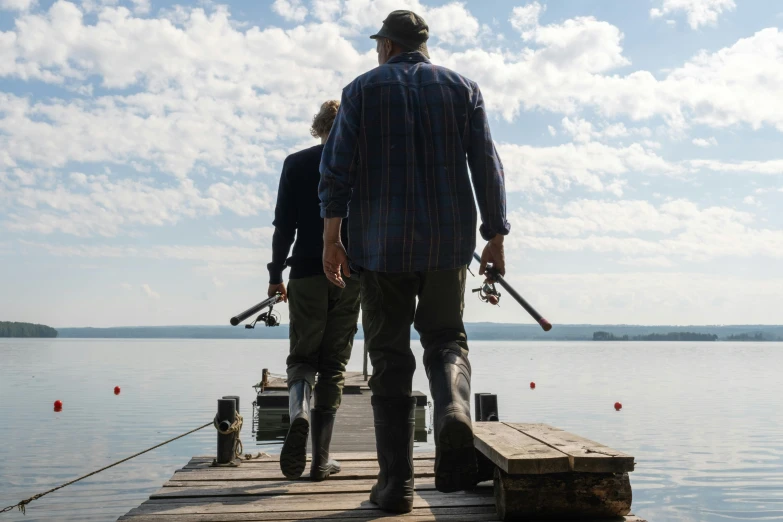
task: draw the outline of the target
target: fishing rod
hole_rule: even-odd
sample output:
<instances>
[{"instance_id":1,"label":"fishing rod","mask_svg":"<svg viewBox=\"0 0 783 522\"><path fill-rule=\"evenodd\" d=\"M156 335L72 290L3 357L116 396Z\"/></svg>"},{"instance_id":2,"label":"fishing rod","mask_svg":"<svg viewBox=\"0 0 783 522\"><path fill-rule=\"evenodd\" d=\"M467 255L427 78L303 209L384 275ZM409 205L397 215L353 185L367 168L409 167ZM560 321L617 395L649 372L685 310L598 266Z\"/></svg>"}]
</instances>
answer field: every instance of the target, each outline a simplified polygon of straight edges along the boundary
<instances>
[{"instance_id":1,"label":"fishing rod","mask_svg":"<svg viewBox=\"0 0 783 522\"><path fill-rule=\"evenodd\" d=\"M538 323L544 331L549 331L552 327L551 323L545 319L523 298L509 285L493 266L487 266L485 272L490 278L502 286ZM485 282L480 288L473 290L473 293L479 293L479 298L484 301L498 306L501 294L495 288L494 283L489 283ZM481 264L481 258L475 251L472 256Z\"/></svg>"},{"instance_id":2,"label":"fishing rod","mask_svg":"<svg viewBox=\"0 0 783 522\"><path fill-rule=\"evenodd\" d=\"M252 329L257 322L261 322L268 327L277 326L281 323L278 313L273 312L273 306L282 300L282 293L276 293L275 295L264 300L230 319L230 324L234 327L249 317L262 310L268 307L268 310L258 316L252 324L245 325L245 328Z\"/></svg>"}]
</instances>

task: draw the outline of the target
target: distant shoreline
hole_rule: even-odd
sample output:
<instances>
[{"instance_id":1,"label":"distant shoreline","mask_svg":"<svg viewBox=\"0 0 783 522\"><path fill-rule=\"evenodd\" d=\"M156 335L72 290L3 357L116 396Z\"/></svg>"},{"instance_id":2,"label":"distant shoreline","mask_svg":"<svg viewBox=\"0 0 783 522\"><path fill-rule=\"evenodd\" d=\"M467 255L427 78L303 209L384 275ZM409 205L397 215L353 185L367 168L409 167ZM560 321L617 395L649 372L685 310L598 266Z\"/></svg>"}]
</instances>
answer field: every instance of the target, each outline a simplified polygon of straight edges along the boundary
<instances>
[{"instance_id":1,"label":"distant shoreline","mask_svg":"<svg viewBox=\"0 0 783 522\"><path fill-rule=\"evenodd\" d=\"M593 341L595 331L609 332L616 337L628 336L628 342L634 342L633 337L653 336L657 334L686 333L717 335L716 341L783 341L783 325L724 325L682 326L660 325L653 326L637 325L555 325L550 332L544 332L538 325L502 323L465 323L469 340L545 341L550 340ZM57 328L59 338L124 338L169 339L288 339L287 323L277 327L258 326L254 329L246 329L241 326L155 326L92 328ZM361 326L355 339L364 339ZM418 334L411 328L412 339L418 339ZM660 339L664 342L683 342L675 340Z\"/></svg>"}]
</instances>

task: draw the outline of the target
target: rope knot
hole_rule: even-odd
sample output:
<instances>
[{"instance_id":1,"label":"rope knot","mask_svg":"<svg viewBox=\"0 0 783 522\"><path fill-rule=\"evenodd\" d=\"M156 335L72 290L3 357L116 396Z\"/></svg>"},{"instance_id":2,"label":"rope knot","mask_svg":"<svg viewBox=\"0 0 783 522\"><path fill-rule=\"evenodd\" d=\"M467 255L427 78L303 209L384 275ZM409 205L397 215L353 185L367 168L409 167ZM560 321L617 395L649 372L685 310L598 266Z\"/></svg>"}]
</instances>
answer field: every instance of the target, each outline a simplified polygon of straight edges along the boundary
<instances>
[{"instance_id":1,"label":"rope knot","mask_svg":"<svg viewBox=\"0 0 783 522\"><path fill-rule=\"evenodd\" d=\"M220 427L222 423L216 415L213 421L214 428L221 434L226 435L233 435L234 439L234 453L236 458L241 458L243 451L243 445L240 438L241 431L243 424L243 417L237 412L235 416L235 421L225 430Z\"/></svg>"}]
</instances>

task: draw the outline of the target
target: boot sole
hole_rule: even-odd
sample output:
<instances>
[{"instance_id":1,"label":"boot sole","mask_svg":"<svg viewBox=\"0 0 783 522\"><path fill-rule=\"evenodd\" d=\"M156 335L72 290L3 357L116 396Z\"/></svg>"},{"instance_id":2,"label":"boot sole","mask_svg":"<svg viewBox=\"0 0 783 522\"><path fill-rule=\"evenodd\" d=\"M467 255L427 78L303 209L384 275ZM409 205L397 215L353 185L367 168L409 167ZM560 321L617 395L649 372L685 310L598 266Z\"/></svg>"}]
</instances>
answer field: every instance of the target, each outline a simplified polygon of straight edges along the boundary
<instances>
[{"instance_id":1,"label":"boot sole","mask_svg":"<svg viewBox=\"0 0 783 522\"><path fill-rule=\"evenodd\" d=\"M457 416L443 420L436 448L435 479L436 489L441 492L452 492L474 488L478 482L478 466L475 453L474 438L470 422Z\"/></svg>"},{"instance_id":2,"label":"boot sole","mask_svg":"<svg viewBox=\"0 0 783 522\"><path fill-rule=\"evenodd\" d=\"M296 479L300 478L304 471L306 466L307 455L306 451L309 432L309 423L307 419L303 418L298 418L293 421L290 427L281 451L280 462L280 468L285 477L289 479Z\"/></svg>"},{"instance_id":3,"label":"boot sole","mask_svg":"<svg viewBox=\"0 0 783 522\"><path fill-rule=\"evenodd\" d=\"M399 513L399 514L411 512L413 507L413 499L399 498L389 501L388 500L384 501L378 499L375 486L372 487L370 497L370 502L378 506L381 510L394 513Z\"/></svg>"}]
</instances>

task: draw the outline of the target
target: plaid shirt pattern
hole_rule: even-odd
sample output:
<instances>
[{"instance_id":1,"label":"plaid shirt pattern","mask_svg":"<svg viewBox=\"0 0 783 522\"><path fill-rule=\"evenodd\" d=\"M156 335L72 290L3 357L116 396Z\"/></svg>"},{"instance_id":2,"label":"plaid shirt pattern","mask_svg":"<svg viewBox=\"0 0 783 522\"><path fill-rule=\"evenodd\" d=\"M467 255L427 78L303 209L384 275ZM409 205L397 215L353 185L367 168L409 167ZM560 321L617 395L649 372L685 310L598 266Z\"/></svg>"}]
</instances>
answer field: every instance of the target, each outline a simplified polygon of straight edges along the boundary
<instances>
[{"instance_id":1,"label":"plaid shirt pattern","mask_svg":"<svg viewBox=\"0 0 783 522\"><path fill-rule=\"evenodd\" d=\"M469 264L476 245L477 212L473 192L474 188L482 223L479 231L485 239L510 232L507 218L503 167L491 137L482 95L477 84L450 70L434 65L421 53L411 52L396 56L383 65L360 76L343 89L340 108L321 157L319 193L322 218L348 218L348 255L352 265L367 270L381 272L408 272L452 269Z\"/></svg>"}]
</instances>

